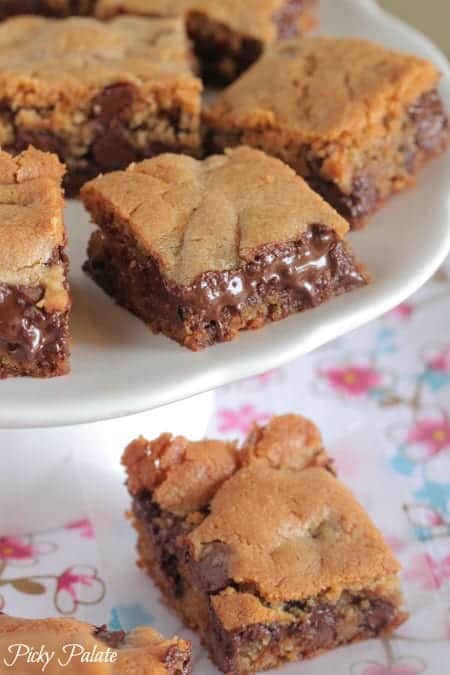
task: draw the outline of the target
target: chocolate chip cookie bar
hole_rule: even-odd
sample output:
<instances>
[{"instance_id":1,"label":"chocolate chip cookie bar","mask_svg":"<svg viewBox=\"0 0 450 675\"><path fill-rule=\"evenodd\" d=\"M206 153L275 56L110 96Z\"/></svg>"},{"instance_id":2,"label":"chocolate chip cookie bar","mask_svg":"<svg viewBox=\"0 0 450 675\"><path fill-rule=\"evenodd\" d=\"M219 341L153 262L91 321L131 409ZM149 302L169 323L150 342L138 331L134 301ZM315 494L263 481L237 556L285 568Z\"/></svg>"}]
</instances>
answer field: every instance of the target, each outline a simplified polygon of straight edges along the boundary
<instances>
[{"instance_id":1,"label":"chocolate chip cookie bar","mask_svg":"<svg viewBox=\"0 0 450 675\"><path fill-rule=\"evenodd\" d=\"M138 535L139 563L158 585L167 601L175 608L189 626L198 632L213 661L223 672L242 675L272 668L286 662L306 659L345 644L390 633L405 620L397 576L400 568L374 524L349 492L329 470L329 460L315 425L298 416L275 417L266 428L255 428L240 450L235 444L218 441L191 442L165 434L151 443L142 438L129 445L122 459L128 473L128 488L133 499L132 516Z\"/></svg>"},{"instance_id":2,"label":"chocolate chip cookie bar","mask_svg":"<svg viewBox=\"0 0 450 675\"><path fill-rule=\"evenodd\" d=\"M66 237L63 215L64 204L61 185L64 168L56 157L31 148L13 158L5 152L0 152L0 379L12 376L48 377L65 374L69 369L68 359L70 338L68 321L71 302L66 278L67 260L64 250Z\"/></svg>"},{"instance_id":3,"label":"chocolate chip cookie bar","mask_svg":"<svg viewBox=\"0 0 450 675\"><path fill-rule=\"evenodd\" d=\"M203 77L210 82L224 83L232 81L255 61L269 44L302 34L314 25L317 0L226 0L97 0L96 13L98 17L106 19L121 13L130 13L158 15L177 15L185 18L188 34L193 41L196 53L202 66Z\"/></svg>"},{"instance_id":4,"label":"chocolate chip cookie bar","mask_svg":"<svg viewBox=\"0 0 450 675\"><path fill-rule=\"evenodd\" d=\"M29 620L0 615L0 672L21 675L46 672L56 673L61 671L70 675L80 675L84 672L99 675L192 675L191 644L177 638L166 640L152 628L137 628L127 633L123 631L109 631L105 626L97 628L89 624L68 618ZM30 650L28 662L24 651L17 648L22 644Z\"/></svg>"},{"instance_id":5,"label":"chocolate chip cookie bar","mask_svg":"<svg viewBox=\"0 0 450 675\"><path fill-rule=\"evenodd\" d=\"M0 145L12 153L21 151L29 145L58 154L67 167L66 185L69 195L76 193L81 184L99 173L126 167L133 161L156 155L163 151L197 153L200 141L199 135L201 83L190 71L191 58L182 22L176 19L120 17L107 24L90 18L72 18L61 20L27 16L10 19L0 25Z\"/></svg>"},{"instance_id":6,"label":"chocolate chip cookie bar","mask_svg":"<svg viewBox=\"0 0 450 675\"><path fill-rule=\"evenodd\" d=\"M373 43L349 39L306 38L286 42L268 51L262 59L217 98L205 111L204 120L209 129L207 144L211 152L241 144L257 147L284 160L293 168L342 215L357 227L391 195L412 184L416 173L426 161L442 152L449 143L448 119L437 89L439 74L432 64L422 59L390 50Z\"/></svg>"},{"instance_id":7,"label":"chocolate chip cookie bar","mask_svg":"<svg viewBox=\"0 0 450 675\"><path fill-rule=\"evenodd\" d=\"M343 238L349 225L285 164L257 150L243 147L201 161L185 156L168 154L130 166L128 170L100 176L84 186L80 195L98 227L90 241L86 272L118 302L146 322L155 333L161 332L192 350L198 350L218 342L231 340L243 329L252 329L318 305L335 296L366 285L367 277Z\"/></svg>"}]
</instances>

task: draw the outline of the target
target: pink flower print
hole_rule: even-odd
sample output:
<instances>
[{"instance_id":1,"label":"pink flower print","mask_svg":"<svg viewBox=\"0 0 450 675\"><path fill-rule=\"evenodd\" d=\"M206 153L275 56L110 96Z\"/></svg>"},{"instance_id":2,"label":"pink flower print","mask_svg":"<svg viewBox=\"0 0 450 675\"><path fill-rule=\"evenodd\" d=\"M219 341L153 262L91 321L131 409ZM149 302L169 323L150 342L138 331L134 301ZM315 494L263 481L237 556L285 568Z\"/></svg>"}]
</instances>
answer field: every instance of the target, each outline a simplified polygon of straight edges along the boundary
<instances>
[{"instance_id":1,"label":"pink flower print","mask_svg":"<svg viewBox=\"0 0 450 675\"><path fill-rule=\"evenodd\" d=\"M413 526L427 531L433 536L442 536L450 532L450 525L439 511L425 504L418 503L416 504L406 504L404 507L408 519Z\"/></svg>"},{"instance_id":2,"label":"pink flower print","mask_svg":"<svg viewBox=\"0 0 450 675\"><path fill-rule=\"evenodd\" d=\"M419 659L407 657L395 660L391 665L386 665L378 662L366 661L353 665L351 669L351 675L418 675L425 670L425 664Z\"/></svg>"},{"instance_id":3,"label":"pink flower print","mask_svg":"<svg viewBox=\"0 0 450 675\"><path fill-rule=\"evenodd\" d=\"M450 554L446 556L440 561L433 558L428 554L422 554L415 557L411 567L405 571L404 576L406 580L413 582L417 582L421 584L423 588L430 590L440 589L445 582L450 579Z\"/></svg>"},{"instance_id":4,"label":"pink flower print","mask_svg":"<svg viewBox=\"0 0 450 675\"><path fill-rule=\"evenodd\" d=\"M422 358L428 370L439 372L445 374L450 374L450 344L435 344L428 347L422 352Z\"/></svg>"},{"instance_id":5,"label":"pink flower print","mask_svg":"<svg viewBox=\"0 0 450 675\"><path fill-rule=\"evenodd\" d=\"M9 537L0 538L0 559L4 561L14 561L33 560L37 552L31 544L22 539Z\"/></svg>"},{"instance_id":6,"label":"pink flower print","mask_svg":"<svg viewBox=\"0 0 450 675\"><path fill-rule=\"evenodd\" d=\"M404 302L399 305L392 310L391 314L397 318L403 321L407 321L412 315L414 311L414 305L408 302Z\"/></svg>"},{"instance_id":7,"label":"pink flower print","mask_svg":"<svg viewBox=\"0 0 450 675\"><path fill-rule=\"evenodd\" d=\"M55 596L55 605L59 612L63 614L73 614L80 605L92 605L101 602L105 594L105 584L99 577L96 569L89 566L72 566L65 570L58 578Z\"/></svg>"},{"instance_id":8,"label":"pink flower print","mask_svg":"<svg viewBox=\"0 0 450 675\"><path fill-rule=\"evenodd\" d=\"M275 379L276 379L279 374L279 371L275 370L271 370L258 375L254 378L253 379L263 386L267 385Z\"/></svg>"},{"instance_id":9,"label":"pink flower print","mask_svg":"<svg viewBox=\"0 0 450 675\"><path fill-rule=\"evenodd\" d=\"M95 534L94 529L92 523L87 519L80 519L82 520L75 521L66 525L65 528L67 530L71 530L79 532L79 537L86 539L95 539Z\"/></svg>"},{"instance_id":10,"label":"pink flower print","mask_svg":"<svg viewBox=\"0 0 450 675\"><path fill-rule=\"evenodd\" d=\"M444 450L450 448L450 422L444 414L433 419L432 417L425 417L417 421L415 425L408 431L405 441L407 445L405 453L411 461L422 461L438 454Z\"/></svg>"},{"instance_id":11,"label":"pink flower print","mask_svg":"<svg viewBox=\"0 0 450 675\"><path fill-rule=\"evenodd\" d=\"M39 556L46 555L55 551L56 545L46 542L41 542L35 543L31 537L0 537L0 561L9 565L16 566L32 566L38 562Z\"/></svg>"},{"instance_id":12,"label":"pink flower print","mask_svg":"<svg viewBox=\"0 0 450 675\"><path fill-rule=\"evenodd\" d=\"M271 416L266 413L259 413L252 404L245 404L237 409L221 409L218 414L219 420L218 428L221 433L233 432L238 432L244 434L248 433L255 423L262 424L266 424Z\"/></svg>"},{"instance_id":13,"label":"pink flower print","mask_svg":"<svg viewBox=\"0 0 450 675\"><path fill-rule=\"evenodd\" d=\"M358 397L369 394L371 390L376 389L380 386L382 379L381 374L372 367L363 365L348 365L340 367L331 367L325 370L320 371L320 375L326 379L331 387L335 390L353 397Z\"/></svg>"}]
</instances>

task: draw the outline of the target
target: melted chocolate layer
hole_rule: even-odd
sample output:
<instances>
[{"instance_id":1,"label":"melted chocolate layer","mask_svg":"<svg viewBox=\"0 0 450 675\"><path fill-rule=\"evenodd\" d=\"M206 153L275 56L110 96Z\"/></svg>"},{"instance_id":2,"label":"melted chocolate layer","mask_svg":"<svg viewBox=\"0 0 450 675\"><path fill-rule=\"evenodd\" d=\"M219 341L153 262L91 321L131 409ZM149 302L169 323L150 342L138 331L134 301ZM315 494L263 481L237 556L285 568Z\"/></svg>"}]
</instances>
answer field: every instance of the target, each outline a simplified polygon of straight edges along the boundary
<instances>
[{"instance_id":1,"label":"melted chocolate layer","mask_svg":"<svg viewBox=\"0 0 450 675\"><path fill-rule=\"evenodd\" d=\"M199 349L215 342L230 340L239 329L259 327L267 322L283 318L293 313L317 306L331 297L365 285L368 279L355 262L352 253L334 231L323 225L313 225L295 242L271 245L261 248L253 259L232 270L205 272L190 285L180 286L164 277L156 261L140 252L130 239L114 233L107 237L97 232L91 241L88 261L85 268L92 277L121 304L128 308L152 326L194 349ZM162 316L174 329L154 325ZM103 222L104 230L110 227Z\"/></svg>"},{"instance_id":2,"label":"melted chocolate layer","mask_svg":"<svg viewBox=\"0 0 450 675\"><path fill-rule=\"evenodd\" d=\"M235 631L225 631L211 605L210 608L209 627L210 633L209 646L213 660L225 672L241 672L240 665L248 666L249 662L258 671L263 664L264 668L279 666L283 661L306 659L349 642L368 639L392 630L405 619L396 606L385 599L367 594L361 594L356 596L345 596L335 605L324 603L313 603L309 606L304 605L302 616L296 619L294 615L292 623L252 624ZM359 625L354 625L356 612L359 616ZM347 611L352 611L350 618L346 620ZM289 612L289 606L293 603L287 603L285 610Z\"/></svg>"},{"instance_id":3,"label":"melted chocolate layer","mask_svg":"<svg viewBox=\"0 0 450 675\"><path fill-rule=\"evenodd\" d=\"M0 282L0 357L5 356L21 369L32 369L36 364L49 370L57 367L57 362L66 358L69 350L69 344L67 324L67 314L63 312L49 313L35 305L45 296L43 287L11 286ZM0 377L2 372L0 367Z\"/></svg>"},{"instance_id":4,"label":"melted chocolate layer","mask_svg":"<svg viewBox=\"0 0 450 675\"><path fill-rule=\"evenodd\" d=\"M225 24L216 21L203 12L191 11L187 17L187 32L193 43L196 56L201 63L202 77L206 82L215 85L224 85L235 79L260 57L263 50L262 42L254 37L238 33Z\"/></svg>"}]
</instances>

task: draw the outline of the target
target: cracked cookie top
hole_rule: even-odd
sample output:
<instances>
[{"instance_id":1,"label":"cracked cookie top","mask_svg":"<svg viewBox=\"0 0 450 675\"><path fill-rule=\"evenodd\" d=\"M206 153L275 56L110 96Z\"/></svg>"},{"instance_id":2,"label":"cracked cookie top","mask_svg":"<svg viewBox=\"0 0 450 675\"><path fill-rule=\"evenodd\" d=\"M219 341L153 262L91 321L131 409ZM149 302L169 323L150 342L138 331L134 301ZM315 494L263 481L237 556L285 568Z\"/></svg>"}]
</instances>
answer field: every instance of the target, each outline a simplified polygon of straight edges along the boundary
<instances>
[{"instance_id":1,"label":"cracked cookie top","mask_svg":"<svg viewBox=\"0 0 450 675\"><path fill-rule=\"evenodd\" d=\"M48 266L59 261L59 248L65 245L65 231L63 215L64 204L61 183L65 168L55 155L42 152L31 147L14 157L4 152L0 152L0 282L14 284L28 284L33 283L42 276L49 276L48 283L56 283L55 272Z\"/></svg>"},{"instance_id":2,"label":"cracked cookie top","mask_svg":"<svg viewBox=\"0 0 450 675\"><path fill-rule=\"evenodd\" d=\"M258 462L265 463L271 466L301 469L310 466L330 466L331 460L324 449L319 431L313 423L299 415L285 415L273 418L266 426L254 426L241 448L234 442L207 440L192 442L181 436L175 437L169 434L163 434L154 441L148 441L141 437L129 444L122 459L128 475L127 487L134 497L145 491L151 493L153 500L163 509L182 516L205 508L221 485L243 466Z\"/></svg>"},{"instance_id":3,"label":"cracked cookie top","mask_svg":"<svg viewBox=\"0 0 450 675\"><path fill-rule=\"evenodd\" d=\"M213 20L232 28L241 34L259 38L263 41L273 41L277 36L277 20L284 9L292 15L301 15L302 5L302 0L295 2L287 0L236 0L98 0L96 7L96 15L100 18L108 18L124 11L143 15L182 16L189 12L201 12Z\"/></svg>"},{"instance_id":4,"label":"cracked cookie top","mask_svg":"<svg viewBox=\"0 0 450 675\"><path fill-rule=\"evenodd\" d=\"M200 162L187 156L167 154L132 165L128 169L101 176L86 184L81 191L82 198L96 223L128 232L136 241L143 252L156 258L165 276L181 285L188 285L204 272L236 269L252 259L258 250L268 245L297 241L310 225L319 224L327 226L341 237L348 231L348 224L288 166L260 151L245 147L241 147Z\"/></svg>"},{"instance_id":5,"label":"cracked cookie top","mask_svg":"<svg viewBox=\"0 0 450 675\"><path fill-rule=\"evenodd\" d=\"M80 645L84 652L103 654L109 649L117 654L115 660L103 663L99 661L86 667L90 675L104 675L116 673L122 675L133 675L138 672L142 675L169 675L176 672L182 675L189 672L191 647L188 642L175 638L167 640L156 631L150 628L137 628L127 633L120 631L112 632L104 628L96 628L91 625L74 619L62 618L29 620L0 615L0 653L4 655L8 654L8 648L13 644L24 644L39 651L43 644L46 651L54 654L54 660L60 659L64 671L69 675L80 675L81 655L74 655L69 663L70 650L67 645ZM11 669L11 673L20 672L20 659L16 666ZM42 664L36 664L36 673L42 672Z\"/></svg>"},{"instance_id":6,"label":"cracked cookie top","mask_svg":"<svg viewBox=\"0 0 450 675\"><path fill-rule=\"evenodd\" d=\"M353 136L370 127L383 124L390 116L399 114L421 95L435 87L439 78L438 71L431 63L418 57L390 50L371 42L353 39L305 38L284 42L272 48L236 82L226 89L204 112L205 121L216 129L250 129L285 130L297 139L311 142L318 139L332 141L346 134Z\"/></svg>"},{"instance_id":7,"label":"cracked cookie top","mask_svg":"<svg viewBox=\"0 0 450 675\"><path fill-rule=\"evenodd\" d=\"M95 19L76 17L61 20L31 16L20 16L9 19L0 25L0 95L8 100L12 97L26 107L52 105L63 93L65 102L75 103L88 92L117 83L131 83L138 87L167 85L181 79L197 93L201 90L201 82L191 74L191 57L183 23L178 19L150 18L121 16L106 24Z\"/></svg>"},{"instance_id":8,"label":"cracked cookie top","mask_svg":"<svg viewBox=\"0 0 450 675\"><path fill-rule=\"evenodd\" d=\"M128 474L127 486L132 495L136 496L143 491L152 492L152 499L164 509L178 515L186 515L191 512L200 510L207 505L220 485L235 471L239 463L236 444L231 442L208 440L191 442L182 436L174 437L170 434L163 434L154 441L148 441L141 437L129 444L125 451L122 460Z\"/></svg>"}]
</instances>

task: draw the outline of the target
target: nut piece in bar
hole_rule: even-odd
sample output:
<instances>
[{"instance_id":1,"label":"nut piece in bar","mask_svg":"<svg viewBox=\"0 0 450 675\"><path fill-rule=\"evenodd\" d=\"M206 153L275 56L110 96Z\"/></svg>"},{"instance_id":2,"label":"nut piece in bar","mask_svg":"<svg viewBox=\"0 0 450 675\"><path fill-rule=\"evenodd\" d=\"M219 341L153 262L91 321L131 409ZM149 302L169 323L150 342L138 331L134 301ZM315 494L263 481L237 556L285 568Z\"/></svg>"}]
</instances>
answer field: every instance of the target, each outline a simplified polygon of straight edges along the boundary
<instances>
[{"instance_id":1,"label":"nut piece in bar","mask_svg":"<svg viewBox=\"0 0 450 675\"><path fill-rule=\"evenodd\" d=\"M206 144L210 153L241 144L259 148L283 160L293 168L345 218L357 228L393 194L412 184L415 175L425 162L441 153L447 146L450 138L448 119L437 89L439 74L431 63L418 57L390 50L366 41L350 39L306 38L302 40L290 40L267 51L263 58L211 103L204 113L204 122L208 128Z\"/></svg>"},{"instance_id":2,"label":"nut piece in bar","mask_svg":"<svg viewBox=\"0 0 450 675\"><path fill-rule=\"evenodd\" d=\"M291 415L273 419L265 428L254 430L240 451L235 444L217 441L192 442L166 434L151 443L141 438L129 445L122 459L128 473L128 487L133 500L133 521L138 534L140 565L155 580L167 601L177 610L188 626L197 631L215 664L226 673L243 675L276 667L285 662L306 659L348 643L390 633L405 620L397 575L400 568L382 537L361 506L329 470L329 461L315 425L299 417Z\"/></svg>"},{"instance_id":3,"label":"nut piece in bar","mask_svg":"<svg viewBox=\"0 0 450 675\"><path fill-rule=\"evenodd\" d=\"M70 341L69 324L70 298L66 275L68 263L64 252L66 237L63 215L64 203L61 186L64 168L56 156L31 148L14 157L0 151L0 379L12 376L50 377L67 373L69 369L69 351Z\"/></svg>"},{"instance_id":4,"label":"nut piece in bar","mask_svg":"<svg viewBox=\"0 0 450 675\"><path fill-rule=\"evenodd\" d=\"M166 639L153 629L145 627L136 628L128 633L121 631L109 631L106 626L98 627L69 618L55 618L31 620L0 615L0 673L15 675L32 675L42 673L45 665L45 672L51 675L62 672L68 675L150 675L192 675L191 644L178 638ZM24 644L36 654L44 650L51 658L47 664L42 661L27 662L25 656L18 651L19 644Z\"/></svg>"},{"instance_id":5,"label":"nut piece in bar","mask_svg":"<svg viewBox=\"0 0 450 675\"><path fill-rule=\"evenodd\" d=\"M68 166L65 183L69 196L75 194L83 183L99 173L124 168L131 163L167 151L198 154L200 142L199 128L202 84L191 72L192 58L182 21L178 19L144 18L128 16L119 17L107 24L90 18L71 18L64 20L25 16L10 19L0 24L0 96L2 103L0 118L0 143L2 148L16 154L31 145L42 150L54 152Z\"/></svg>"},{"instance_id":6,"label":"nut piece in bar","mask_svg":"<svg viewBox=\"0 0 450 675\"><path fill-rule=\"evenodd\" d=\"M100 176L84 186L80 195L98 228L91 238L86 269L93 279L118 302L146 322L155 333L161 332L193 350L234 338L240 330L261 327L265 324L318 305L335 296L365 285L367 277L343 238L349 225L289 167L264 153L250 148L242 147L201 162L186 156L168 154L131 166L125 171Z\"/></svg>"}]
</instances>

